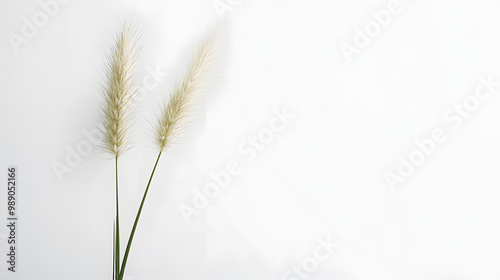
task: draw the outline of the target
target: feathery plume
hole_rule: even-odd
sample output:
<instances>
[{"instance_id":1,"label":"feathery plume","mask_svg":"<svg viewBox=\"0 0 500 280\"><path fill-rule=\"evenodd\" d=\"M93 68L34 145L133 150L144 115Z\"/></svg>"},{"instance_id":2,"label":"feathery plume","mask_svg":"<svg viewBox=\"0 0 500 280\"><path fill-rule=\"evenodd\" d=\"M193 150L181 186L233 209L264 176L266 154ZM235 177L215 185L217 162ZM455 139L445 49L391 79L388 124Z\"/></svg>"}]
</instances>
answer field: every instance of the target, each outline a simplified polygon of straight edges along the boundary
<instances>
[{"instance_id":1,"label":"feathery plume","mask_svg":"<svg viewBox=\"0 0 500 280\"><path fill-rule=\"evenodd\" d=\"M133 78L135 73L135 67L138 53L136 35L130 24L124 24L122 31L116 38L116 44L112 49L107 62L105 83L104 102L102 109L102 127L104 148L117 158L122 154L127 147L127 138L130 122L133 99L137 89L134 84Z\"/></svg>"},{"instance_id":2,"label":"feathery plume","mask_svg":"<svg viewBox=\"0 0 500 280\"><path fill-rule=\"evenodd\" d=\"M224 26L224 22L204 42L195 54L194 58L188 65L187 73L174 89L158 118L158 123L155 129L156 136L156 141L160 150L148 182L131 231L119 273L119 280L123 279L128 258L135 233L147 196L154 175L159 161L163 151L172 143L172 139L179 134L190 114L199 97L207 90L208 82L212 78L220 52L218 45L219 36Z\"/></svg>"},{"instance_id":3,"label":"feathery plume","mask_svg":"<svg viewBox=\"0 0 500 280\"><path fill-rule=\"evenodd\" d=\"M209 35L195 54L194 58L189 62L186 74L179 82L172 92L166 103L162 108L158 119L158 123L155 131L157 144L161 152L171 145L173 140L181 131L182 125L189 115L198 99L204 92L213 73L220 52L217 43L218 36L224 26L219 26L215 32Z\"/></svg>"}]
</instances>

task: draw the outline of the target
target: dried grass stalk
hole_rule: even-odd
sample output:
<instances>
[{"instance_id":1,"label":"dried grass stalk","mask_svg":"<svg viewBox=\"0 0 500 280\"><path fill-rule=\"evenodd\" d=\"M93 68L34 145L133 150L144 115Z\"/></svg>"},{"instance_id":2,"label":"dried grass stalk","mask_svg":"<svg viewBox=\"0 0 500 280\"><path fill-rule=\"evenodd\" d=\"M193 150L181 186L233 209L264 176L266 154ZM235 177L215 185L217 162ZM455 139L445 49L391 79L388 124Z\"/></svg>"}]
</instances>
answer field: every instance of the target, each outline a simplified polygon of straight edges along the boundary
<instances>
[{"instance_id":1,"label":"dried grass stalk","mask_svg":"<svg viewBox=\"0 0 500 280\"><path fill-rule=\"evenodd\" d=\"M115 223L114 242L113 261L114 265L113 274L113 279L119 279L120 275L120 247L119 204L118 167L118 159L127 148L127 138L129 131L131 120L133 102L137 88L134 83L135 68L138 55L136 33L130 24L125 23L121 32L116 38L115 45L108 56L108 60L105 73L105 82L103 96L104 103L101 108L103 143L105 150L113 155L115 159L115 180L116 218Z\"/></svg>"}]
</instances>

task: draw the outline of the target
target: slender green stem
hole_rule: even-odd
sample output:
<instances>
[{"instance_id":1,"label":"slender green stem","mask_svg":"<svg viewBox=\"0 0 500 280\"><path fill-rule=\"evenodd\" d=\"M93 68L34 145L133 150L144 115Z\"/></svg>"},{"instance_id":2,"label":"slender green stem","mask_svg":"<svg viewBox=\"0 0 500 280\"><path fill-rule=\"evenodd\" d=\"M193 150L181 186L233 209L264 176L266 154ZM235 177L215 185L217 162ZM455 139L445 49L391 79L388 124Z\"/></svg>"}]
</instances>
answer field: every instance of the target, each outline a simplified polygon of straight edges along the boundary
<instances>
[{"instance_id":1,"label":"slender green stem","mask_svg":"<svg viewBox=\"0 0 500 280\"><path fill-rule=\"evenodd\" d=\"M133 239L138 223L148 192L153 177L162 152L160 152L157 159L153 169L143 196L140 206L138 210L132 230L129 237L128 242L124 256L119 275L119 279L117 280L122 280L124 276L126 264Z\"/></svg>"},{"instance_id":2,"label":"slender green stem","mask_svg":"<svg viewBox=\"0 0 500 280\"><path fill-rule=\"evenodd\" d=\"M119 273L120 265L120 236L119 231L120 233L119 226L119 203L118 182L118 157L115 157L115 174L116 188L115 192L116 196L116 229L115 250L115 277L118 277Z\"/></svg>"},{"instance_id":3,"label":"slender green stem","mask_svg":"<svg viewBox=\"0 0 500 280\"><path fill-rule=\"evenodd\" d=\"M116 245L115 241L116 237L116 224L117 223L113 222L113 246L112 250L113 254L112 266L113 266L112 272L113 278L112 276L112 280L116 280L115 276L116 274L116 261L115 263L116 255L115 247Z\"/></svg>"},{"instance_id":4,"label":"slender green stem","mask_svg":"<svg viewBox=\"0 0 500 280\"><path fill-rule=\"evenodd\" d=\"M116 274L117 269L116 268L116 261L115 263L116 257L116 248L115 250L116 242L116 221L113 221L113 278L111 279L116 280L118 279L118 276Z\"/></svg>"}]
</instances>

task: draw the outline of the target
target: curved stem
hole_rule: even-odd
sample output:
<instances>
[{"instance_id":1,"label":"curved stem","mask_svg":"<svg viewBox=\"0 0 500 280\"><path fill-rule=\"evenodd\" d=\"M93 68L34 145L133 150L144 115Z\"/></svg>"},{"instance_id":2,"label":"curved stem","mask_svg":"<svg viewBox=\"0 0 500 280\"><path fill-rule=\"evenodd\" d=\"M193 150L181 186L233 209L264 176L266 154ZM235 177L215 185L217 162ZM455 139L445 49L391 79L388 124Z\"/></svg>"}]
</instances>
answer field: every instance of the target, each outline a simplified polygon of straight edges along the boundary
<instances>
[{"instance_id":1,"label":"curved stem","mask_svg":"<svg viewBox=\"0 0 500 280\"><path fill-rule=\"evenodd\" d=\"M148 193L151 182L153 177L162 152L160 152L157 159L153 169L143 196L139 209L136 216L135 220L128 242L124 256L122 264L119 275L119 280L122 280L124 275L126 265L129 253L133 239L137 226L143 207Z\"/></svg>"}]
</instances>

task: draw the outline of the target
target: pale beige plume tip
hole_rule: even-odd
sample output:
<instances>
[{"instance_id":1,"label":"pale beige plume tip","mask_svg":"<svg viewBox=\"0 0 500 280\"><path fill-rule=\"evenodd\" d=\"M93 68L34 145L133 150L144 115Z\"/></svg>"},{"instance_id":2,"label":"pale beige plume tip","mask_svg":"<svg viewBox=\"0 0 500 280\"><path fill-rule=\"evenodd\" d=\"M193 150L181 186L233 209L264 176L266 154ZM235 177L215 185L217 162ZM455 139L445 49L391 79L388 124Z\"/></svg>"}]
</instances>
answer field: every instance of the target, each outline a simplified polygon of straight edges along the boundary
<instances>
[{"instance_id":1,"label":"pale beige plume tip","mask_svg":"<svg viewBox=\"0 0 500 280\"><path fill-rule=\"evenodd\" d=\"M189 63L185 74L177 83L170 95L166 103L161 109L155 131L155 139L160 151L163 151L173 143L175 138L180 134L187 123L186 121L192 112L193 108L208 89L213 81L218 62L221 57L221 45L220 47L221 34L224 29L224 23L214 28L213 32L207 36L205 40L195 53L195 55Z\"/></svg>"},{"instance_id":2,"label":"pale beige plume tip","mask_svg":"<svg viewBox=\"0 0 500 280\"><path fill-rule=\"evenodd\" d=\"M104 91L103 94L104 103L101 110L102 118L102 139L105 150L117 158L127 149L128 144L127 140L129 132L134 97L137 90L134 82L135 68L138 54L136 33L133 27L129 24L125 23L121 32L116 36L115 46L111 49L106 66Z\"/></svg>"}]
</instances>

